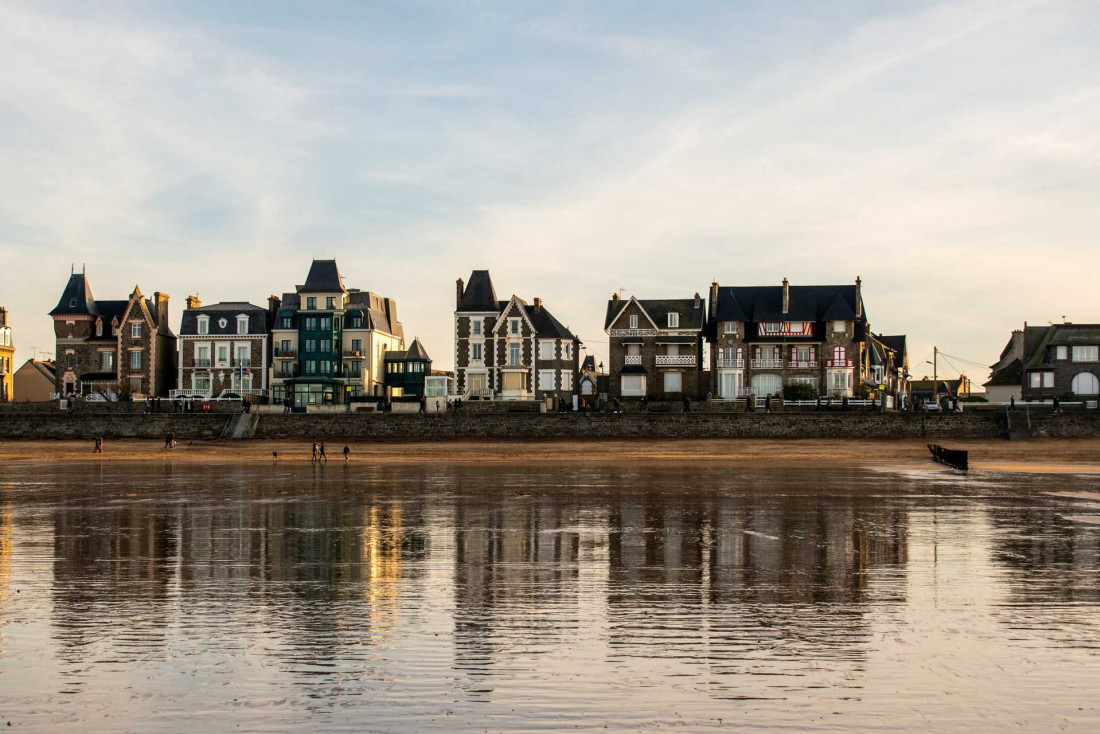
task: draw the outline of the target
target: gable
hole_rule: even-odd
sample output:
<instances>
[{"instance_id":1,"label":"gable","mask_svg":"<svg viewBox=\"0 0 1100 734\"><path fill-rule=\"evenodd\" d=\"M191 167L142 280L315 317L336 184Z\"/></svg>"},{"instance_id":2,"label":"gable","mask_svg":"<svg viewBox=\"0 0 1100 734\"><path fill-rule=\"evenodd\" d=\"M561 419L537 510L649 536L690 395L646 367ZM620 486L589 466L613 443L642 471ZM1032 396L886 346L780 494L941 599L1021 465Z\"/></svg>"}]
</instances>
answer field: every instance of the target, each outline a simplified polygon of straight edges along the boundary
<instances>
[{"instance_id":1,"label":"gable","mask_svg":"<svg viewBox=\"0 0 1100 734\"><path fill-rule=\"evenodd\" d=\"M518 317L522 318L529 328L533 335L537 330L526 312L525 305L521 299L513 295L512 299L508 302L498 318L496 323L493 328L493 333L499 333L501 329L507 329L508 318L514 318Z\"/></svg>"},{"instance_id":2,"label":"gable","mask_svg":"<svg viewBox=\"0 0 1100 734\"><path fill-rule=\"evenodd\" d=\"M607 330L630 330L630 315L638 315L638 329L655 329L659 328L639 301L632 296L620 310L618 314L611 317Z\"/></svg>"}]
</instances>

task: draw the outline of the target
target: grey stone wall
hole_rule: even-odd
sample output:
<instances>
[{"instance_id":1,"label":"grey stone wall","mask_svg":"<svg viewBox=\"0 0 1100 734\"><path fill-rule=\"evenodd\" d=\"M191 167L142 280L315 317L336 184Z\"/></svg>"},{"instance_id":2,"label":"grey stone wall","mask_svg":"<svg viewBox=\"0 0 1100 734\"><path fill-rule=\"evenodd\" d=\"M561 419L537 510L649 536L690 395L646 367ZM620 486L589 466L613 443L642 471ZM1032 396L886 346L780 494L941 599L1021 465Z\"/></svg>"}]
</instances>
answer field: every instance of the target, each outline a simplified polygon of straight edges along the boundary
<instances>
[{"instance_id":1,"label":"grey stone wall","mask_svg":"<svg viewBox=\"0 0 1100 734\"><path fill-rule=\"evenodd\" d=\"M118 414L84 415L72 414L44 415L22 414L4 417L0 424L0 439L63 439L92 441L98 436L108 439L133 438L162 440L168 431L174 431L177 440L218 438L233 416L225 414L160 414L140 415Z\"/></svg>"}]
</instances>

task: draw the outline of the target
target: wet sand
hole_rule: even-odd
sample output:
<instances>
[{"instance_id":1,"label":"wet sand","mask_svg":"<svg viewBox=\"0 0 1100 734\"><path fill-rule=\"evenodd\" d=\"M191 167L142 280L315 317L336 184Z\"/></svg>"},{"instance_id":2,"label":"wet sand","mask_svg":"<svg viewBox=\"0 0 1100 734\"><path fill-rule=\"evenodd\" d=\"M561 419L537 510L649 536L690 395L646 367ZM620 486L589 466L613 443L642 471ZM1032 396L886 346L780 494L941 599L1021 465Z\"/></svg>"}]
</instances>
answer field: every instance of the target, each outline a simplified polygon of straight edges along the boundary
<instances>
[{"instance_id":1,"label":"wet sand","mask_svg":"<svg viewBox=\"0 0 1100 734\"><path fill-rule=\"evenodd\" d=\"M828 466L934 468L924 440L849 440L827 439L794 440L710 439L703 440L571 441L515 442L498 441L466 442L348 442L353 463L400 464L431 462L463 463L626 462L634 463L733 462L756 465L805 466L807 462ZM249 463L254 462L310 462L310 441L238 441L210 440L182 441L172 450L164 450L162 440L107 440L103 455L93 455L90 441L0 441L0 462L117 461ZM972 469L995 471L1100 473L1100 439L1041 439L1023 442L1001 440L948 441L950 447L969 450ZM341 462L344 442L325 444L330 461Z\"/></svg>"}]
</instances>

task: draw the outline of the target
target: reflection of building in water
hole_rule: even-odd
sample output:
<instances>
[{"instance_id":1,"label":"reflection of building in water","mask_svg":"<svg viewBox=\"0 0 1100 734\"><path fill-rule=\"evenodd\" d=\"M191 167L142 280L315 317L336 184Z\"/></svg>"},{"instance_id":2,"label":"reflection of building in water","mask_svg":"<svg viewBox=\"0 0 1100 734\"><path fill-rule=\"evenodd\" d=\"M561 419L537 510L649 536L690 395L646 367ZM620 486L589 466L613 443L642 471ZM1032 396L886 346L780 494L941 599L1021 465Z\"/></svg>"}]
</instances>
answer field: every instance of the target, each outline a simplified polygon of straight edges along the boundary
<instances>
[{"instance_id":1,"label":"reflection of building in water","mask_svg":"<svg viewBox=\"0 0 1100 734\"><path fill-rule=\"evenodd\" d=\"M12 508L10 503L0 504L0 612L6 607L11 595L12 570L13 560L12 558L13 548Z\"/></svg>"}]
</instances>

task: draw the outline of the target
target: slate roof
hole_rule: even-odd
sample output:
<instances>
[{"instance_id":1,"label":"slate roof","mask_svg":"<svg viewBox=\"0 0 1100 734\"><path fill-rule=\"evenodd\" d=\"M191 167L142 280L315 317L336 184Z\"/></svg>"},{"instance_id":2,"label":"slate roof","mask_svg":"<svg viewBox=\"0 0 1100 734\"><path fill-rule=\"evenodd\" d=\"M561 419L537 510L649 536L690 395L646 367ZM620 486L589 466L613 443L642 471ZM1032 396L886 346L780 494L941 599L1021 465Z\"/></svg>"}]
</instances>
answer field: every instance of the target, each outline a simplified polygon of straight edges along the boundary
<instances>
[{"instance_id":1,"label":"slate roof","mask_svg":"<svg viewBox=\"0 0 1100 734\"><path fill-rule=\"evenodd\" d=\"M1052 346L1068 346L1100 345L1100 324L1056 324L1045 327L1025 327L1025 341L1028 353L1025 357L1025 369L1038 368L1049 364L1048 355L1048 348Z\"/></svg>"},{"instance_id":2,"label":"slate roof","mask_svg":"<svg viewBox=\"0 0 1100 734\"><path fill-rule=\"evenodd\" d=\"M101 316L107 324L115 317L121 319L128 304L128 300L95 300L90 285L85 273L71 275L58 303L48 315L84 315ZM150 312L155 314L151 300L145 299Z\"/></svg>"},{"instance_id":3,"label":"slate roof","mask_svg":"<svg viewBox=\"0 0 1100 734\"><path fill-rule=\"evenodd\" d=\"M409 359L416 359L430 361L430 358L419 338L414 338L406 353L406 357Z\"/></svg>"},{"instance_id":4,"label":"slate roof","mask_svg":"<svg viewBox=\"0 0 1100 734\"><path fill-rule=\"evenodd\" d=\"M679 329L702 330L706 323L706 304L702 298L696 307L694 297L685 299L635 299L642 308L650 317L660 330L667 328L667 317L670 312L675 312L679 314ZM605 318L605 330L610 328L613 321L628 304L630 299L610 299L608 303Z\"/></svg>"},{"instance_id":5,"label":"slate roof","mask_svg":"<svg viewBox=\"0 0 1100 734\"><path fill-rule=\"evenodd\" d=\"M41 360L29 359L16 371L18 372L29 366L51 382L54 382L56 378L56 363L51 360Z\"/></svg>"},{"instance_id":6,"label":"slate roof","mask_svg":"<svg viewBox=\"0 0 1100 734\"><path fill-rule=\"evenodd\" d=\"M198 335L197 326L199 315L209 315L209 336L237 336L237 316L242 313L249 316L248 335L265 335L270 329L271 325L267 309L247 302L222 302L217 304L204 305L194 309L185 309L182 317L180 335ZM223 317L227 324L223 327L218 323Z\"/></svg>"},{"instance_id":7,"label":"slate roof","mask_svg":"<svg viewBox=\"0 0 1100 734\"><path fill-rule=\"evenodd\" d=\"M534 325L537 338L551 338L572 340L576 338L574 334L553 316L544 305L536 309L535 305L523 304L525 310Z\"/></svg>"},{"instance_id":8,"label":"slate roof","mask_svg":"<svg viewBox=\"0 0 1100 734\"><path fill-rule=\"evenodd\" d=\"M1023 363L1022 359L1018 358L1008 363L1005 367L993 372L990 380L983 384L985 387L996 386L1010 386L1021 387L1023 382Z\"/></svg>"},{"instance_id":9,"label":"slate roof","mask_svg":"<svg viewBox=\"0 0 1100 734\"><path fill-rule=\"evenodd\" d=\"M502 302L498 299L488 270L474 270L471 274L469 281L465 286L462 297L458 303L456 312L486 312L501 311L507 305L507 301Z\"/></svg>"},{"instance_id":10,"label":"slate roof","mask_svg":"<svg viewBox=\"0 0 1100 734\"><path fill-rule=\"evenodd\" d=\"M890 336L878 336L877 338L889 349L893 350L894 354L893 366L899 370L905 367L907 359L907 335L892 335Z\"/></svg>"},{"instance_id":11,"label":"slate roof","mask_svg":"<svg viewBox=\"0 0 1100 734\"><path fill-rule=\"evenodd\" d=\"M298 293L346 293L346 291L335 260L321 260L313 259L305 284L297 288Z\"/></svg>"},{"instance_id":12,"label":"slate roof","mask_svg":"<svg viewBox=\"0 0 1100 734\"><path fill-rule=\"evenodd\" d=\"M710 315L713 322L733 321L753 322L857 320L866 319L866 310L858 317L856 286L852 285L789 286L788 312L784 314L782 309L783 286L743 286L719 287L716 312Z\"/></svg>"}]
</instances>

